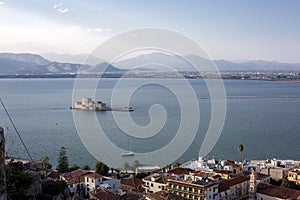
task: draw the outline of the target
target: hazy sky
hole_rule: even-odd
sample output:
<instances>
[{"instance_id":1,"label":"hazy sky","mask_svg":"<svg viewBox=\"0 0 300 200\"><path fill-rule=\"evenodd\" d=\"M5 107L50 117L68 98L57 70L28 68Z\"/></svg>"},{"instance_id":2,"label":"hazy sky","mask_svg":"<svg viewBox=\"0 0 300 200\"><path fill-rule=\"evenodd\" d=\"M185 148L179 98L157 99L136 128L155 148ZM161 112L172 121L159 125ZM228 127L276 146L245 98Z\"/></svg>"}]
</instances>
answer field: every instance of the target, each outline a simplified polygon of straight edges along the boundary
<instances>
[{"instance_id":1,"label":"hazy sky","mask_svg":"<svg viewBox=\"0 0 300 200\"><path fill-rule=\"evenodd\" d=\"M211 0L203 1L145 0L116 0L112 1L88 0L77 1L73 0L0 0L0 52L25 52L40 53L51 52L76 54L81 53L89 53L103 41L116 34L133 29L147 27L160 27L178 31L192 38L206 48L209 55L216 59L239 60L259 59L292 62L300 62L300 0L269 0L217 1Z\"/></svg>"}]
</instances>

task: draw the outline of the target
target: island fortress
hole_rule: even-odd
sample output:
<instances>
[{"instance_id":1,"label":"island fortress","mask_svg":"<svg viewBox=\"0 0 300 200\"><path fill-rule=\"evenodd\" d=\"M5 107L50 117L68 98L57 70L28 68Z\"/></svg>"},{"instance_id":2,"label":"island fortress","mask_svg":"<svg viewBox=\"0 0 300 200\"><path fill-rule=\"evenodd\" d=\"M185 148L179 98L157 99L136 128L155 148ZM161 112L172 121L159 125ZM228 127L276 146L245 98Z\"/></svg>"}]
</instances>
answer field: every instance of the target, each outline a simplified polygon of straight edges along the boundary
<instances>
[{"instance_id":1,"label":"island fortress","mask_svg":"<svg viewBox=\"0 0 300 200\"><path fill-rule=\"evenodd\" d=\"M74 106L70 108L74 109L83 110L101 111L110 111L111 109L111 108L106 106L106 103L105 103L101 101L94 102L92 99L92 98L87 97L83 97L81 102L75 102Z\"/></svg>"},{"instance_id":2,"label":"island fortress","mask_svg":"<svg viewBox=\"0 0 300 200\"><path fill-rule=\"evenodd\" d=\"M134 111L133 107L114 108L108 107L105 102L100 101L96 101L98 102L93 101L92 98L88 97L83 97L81 102L75 102L75 104L71 107L69 108L72 109L82 110L91 111L127 111L129 112Z\"/></svg>"}]
</instances>

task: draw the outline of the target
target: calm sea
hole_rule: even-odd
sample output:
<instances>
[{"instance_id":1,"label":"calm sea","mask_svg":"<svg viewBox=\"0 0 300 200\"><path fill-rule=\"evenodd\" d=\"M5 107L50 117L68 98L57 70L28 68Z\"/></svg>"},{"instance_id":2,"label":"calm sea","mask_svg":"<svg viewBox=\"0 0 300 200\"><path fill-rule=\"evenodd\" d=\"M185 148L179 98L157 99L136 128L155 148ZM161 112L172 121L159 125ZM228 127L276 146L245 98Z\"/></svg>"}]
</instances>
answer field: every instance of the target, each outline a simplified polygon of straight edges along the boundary
<instances>
[{"instance_id":1,"label":"calm sea","mask_svg":"<svg viewBox=\"0 0 300 200\"><path fill-rule=\"evenodd\" d=\"M300 95L300 83L271 82L267 81L224 80L227 96L255 96L259 98L233 98L227 99L227 113L224 127L221 135L216 145L207 157L238 160L240 156L237 147L241 142L244 146L244 158L251 159L283 158L300 159L300 98L294 98ZM77 164L81 166L86 163L93 167L96 160L86 149L79 137L74 122L72 112L69 108L72 104L72 96L74 79L1 79L0 84L0 96L4 102L33 158L37 159L45 155L49 157L52 164L56 165L57 158L60 147L67 147L70 164ZM155 104L161 104L167 112L167 120L159 134L143 140L128 136L119 129L115 122L111 112L96 112L99 123L111 141L122 149L142 153L158 149L169 143L174 138L180 122L180 114L179 103L175 95L165 87L155 84L148 84L138 89L131 97L130 104L135 107L135 111L130 114L134 122L144 127L151 122L148 112L150 107ZM210 116L210 100L201 98L209 96L204 80L189 80L199 100L201 120L198 132L190 147L179 159L180 163L196 158L208 127ZM7 151L9 155L20 157L27 157L26 153L2 108L0 108L0 126L5 128ZM96 93L97 100L102 100L110 104L112 92L118 79L102 79ZM179 86L180 82L171 79L169 83L179 87L178 91L186 89ZM111 158L114 167L119 167L124 164ZM100 151L104 154L109 154L110 149L98 147ZM168 155L159 155L162 164L167 159ZM133 83L138 79L128 79L125 81ZM292 98L278 98L278 96L292 96ZM156 164L149 160L147 164ZM82 112L84 117L87 112ZM153 83L157 82L153 78Z\"/></svg>"}]
</instances>

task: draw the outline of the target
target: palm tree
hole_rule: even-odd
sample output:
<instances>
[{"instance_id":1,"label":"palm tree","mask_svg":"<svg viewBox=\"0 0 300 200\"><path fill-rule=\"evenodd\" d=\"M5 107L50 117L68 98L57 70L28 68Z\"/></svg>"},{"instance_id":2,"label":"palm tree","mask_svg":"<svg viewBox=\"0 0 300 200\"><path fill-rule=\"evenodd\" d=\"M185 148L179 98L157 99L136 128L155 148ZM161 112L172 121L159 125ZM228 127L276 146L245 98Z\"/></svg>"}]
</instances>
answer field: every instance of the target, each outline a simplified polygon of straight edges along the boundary
<instances>
[{"instance_id":1,"label":"palm tree","mask_svg":"<svg viewBox=\"0 0 300 200\"><path fill-rule=\"evenodd\" d=\"M128 170L130 166L129 163L125 162L123 165L123 168L127 174L127 170Z\"/></svg>"},{"instance_id":2,"label":"palm tree","mask_svg":"<svg viewBox=\"0 0 300 200\"><path fill-rule=\"evenodd\" d=\"M241 156L240 160L242 163L242 153L244 149L243 144L240 144L238 147L239 153L240 151L240 156Z\"/></svg>"}]
</instances>

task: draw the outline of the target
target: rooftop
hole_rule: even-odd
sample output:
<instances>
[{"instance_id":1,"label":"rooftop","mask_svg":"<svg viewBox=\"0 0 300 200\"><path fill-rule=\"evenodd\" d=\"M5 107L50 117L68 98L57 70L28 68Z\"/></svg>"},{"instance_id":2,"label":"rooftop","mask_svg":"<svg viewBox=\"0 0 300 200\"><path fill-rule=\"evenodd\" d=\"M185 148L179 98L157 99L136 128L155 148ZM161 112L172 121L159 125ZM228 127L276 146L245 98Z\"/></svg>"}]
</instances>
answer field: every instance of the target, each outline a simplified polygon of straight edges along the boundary
<instances>
[{"instance_id":1,"label":"rooftop","mask_svg":"<svg viewBox=\"0 0 300 200\"><path fill-rule=\"evenodd\" d=\"M193 172L193 170L186 168L176 167L178 168L174 168L168 171L167 173L170 174L180 175L185 174L187 175L188 174L191 172Z\"/></svg>"},{"instance_id":2,"label":"rooftop","mask_svg":"<svg viewBox=\"0 0 300 200\"><path fill-rule=\"evenodd\" d=\"M121 179L120 183L124 185L126 185L134 187L138 187L138 186L143 184L143 181L134 176L135 177Z\"/></svg>"},{"instance_id":3,"label":"rooftop","mask_svg":"<svg viewBox=\"0 0 300 200\"><path fill-rule=\"evenodd\" d=\"M231 188L230 187L238 184L249 180L251 178L248 176L237 176L239 177L232 178L225 181L219 183L219 192L222 192L227 190Z\"/></svg>"},{"instance_id":4,"label":"rooftop","mask_svg":"<svg viewBox=\"0 0 300 200\"><path fill-rule=\"evenodd\" d=\"M101 189L94 191L90 192L90 193L93 198L90 199L106 200L118 200L120 199L119 196L111 192L107 191L103 189Z\"/></svg>"},{"instance_id":5,"label":"rooftop","mask_svg":"<svg viewBox=\"0 0 300 200\"><path fill-rule=\"evenodd\" d=\"M259 183L257 186L257 192L263 194L270 196L279 198L284 199L296 199L300 197L300 192L299 190L295 190L282 187L275 186L270 184L263 183Z\"/></svg>"}]
</instances>

